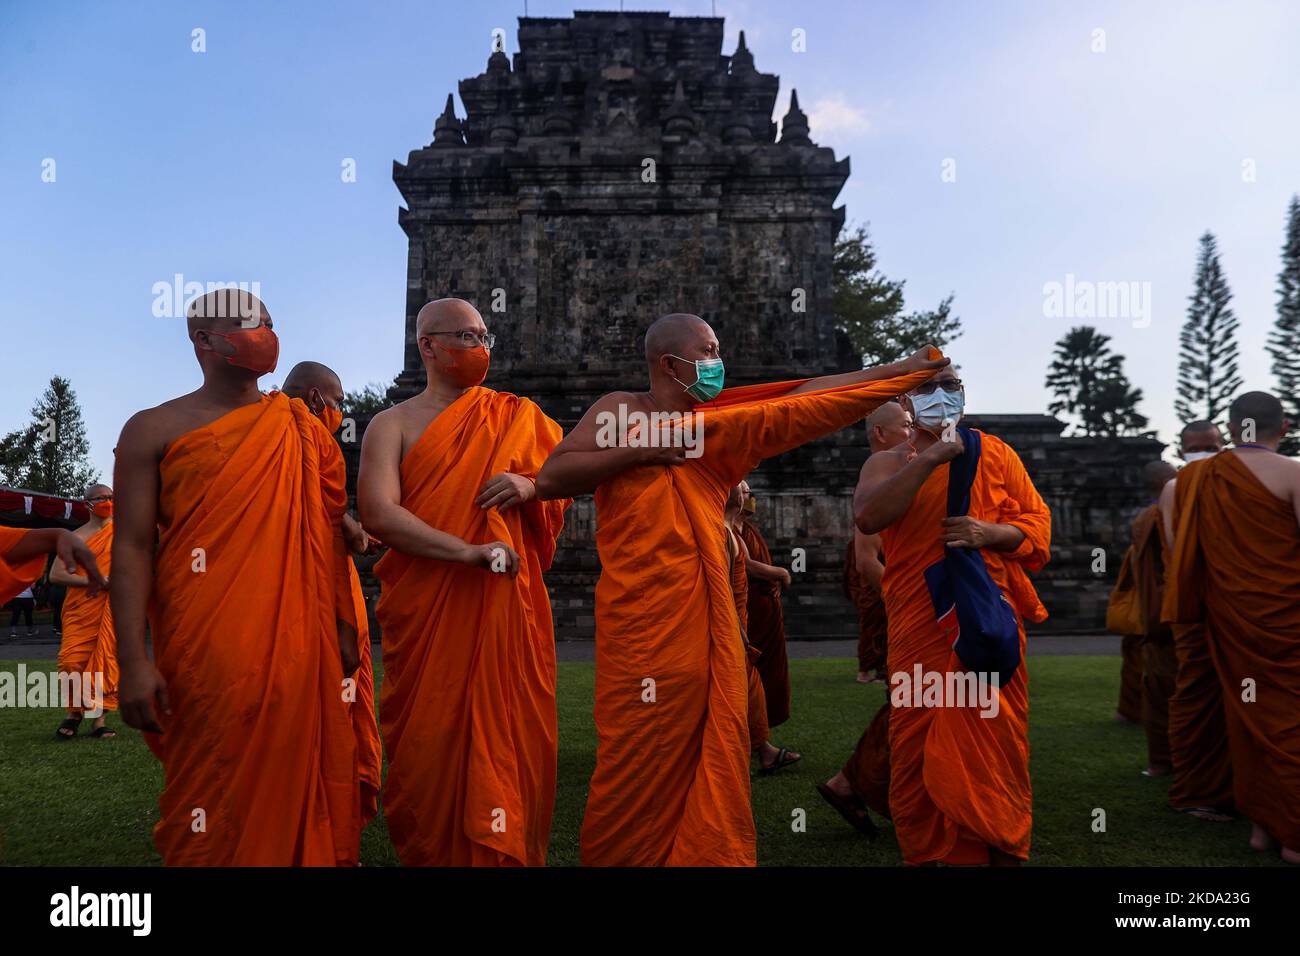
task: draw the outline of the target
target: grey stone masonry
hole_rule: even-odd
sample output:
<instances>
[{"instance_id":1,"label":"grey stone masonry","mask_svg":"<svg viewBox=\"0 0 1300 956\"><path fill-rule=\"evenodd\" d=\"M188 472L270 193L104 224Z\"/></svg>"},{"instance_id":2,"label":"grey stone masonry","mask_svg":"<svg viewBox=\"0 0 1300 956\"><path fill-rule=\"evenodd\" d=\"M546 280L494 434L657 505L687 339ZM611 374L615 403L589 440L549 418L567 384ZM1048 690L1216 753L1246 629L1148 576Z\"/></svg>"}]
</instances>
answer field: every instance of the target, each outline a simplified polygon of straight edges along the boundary
<instances>
[{"instance_id":1,"label":"grey stone masonry","mask_svg":"<svg viewBox=\"0 0 1300 956\"><path fill-rule=\"evenodd\" d=\"M723 19L650 13L579 12L572 18L520 18L517 53L491 52L483 74L459 81L462 116L448 94L428 144L394 165L393 178L405 202L398 219L409 240L404 365L389 395L400 401L424 387L414 328L416 312L429 299L457 295L475 304L498 339L486 385L530 397L566 429L605 391L646 387L641 337L651 320L670 311L694 312L712 324L722 343L729 385L830 373L856 368L854 353L832 317L832 247L845 215L834 203L849 174L849 160L818 144L793 91L780 128L773 120L780 78L759 72L743 36L730 56L722 52ZM840 567L851 528L850 495L866 451L861 428L851 429L763 464L751 481L761 496L759 519L777 558L788 566L794 548L803 548L808 564L786 596L788 629L795 638L851 636L856 616L841 592ZM1015 444L1072 536L1057 538L1062 560L1043 579L1060 628L1093 627L1107 584L1079 573L1078 559L1092 540L1113 551L1126 536L1140 464L1159 450L1124 442L1107 450L1060 437L1061 422L1034 416L986 416L991 430ZM598 571L592 500L574 502L549 580L559 640L591 638L594 632L593 590ZM358 445L347 449L354 480Z\"/></svg>"}]
</instances>

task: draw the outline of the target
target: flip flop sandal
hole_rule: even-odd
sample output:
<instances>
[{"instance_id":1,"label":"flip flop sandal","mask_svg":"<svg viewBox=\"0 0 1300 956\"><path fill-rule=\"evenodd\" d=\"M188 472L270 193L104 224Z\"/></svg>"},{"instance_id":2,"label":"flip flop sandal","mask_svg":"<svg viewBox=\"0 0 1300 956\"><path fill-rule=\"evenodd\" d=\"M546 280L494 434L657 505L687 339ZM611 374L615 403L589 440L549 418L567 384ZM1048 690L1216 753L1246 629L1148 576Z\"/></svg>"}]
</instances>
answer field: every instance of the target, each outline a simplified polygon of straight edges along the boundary
<instances>
[{"instance_id":1,"label":"flip flop sandal","mask_svg":"<svg viewBox=\"0 0 1300 956\"><path fill-rule=\"evenodd\" d=\"M1231 822L1232 817L1222 811L1210 806L1191 806L1193 807L1175 808L1177 812L1191 815L1196 819L1206 822L1218 823ZM1204 816L1203 814L1212 814L1218 817L1225 817L1228 819L1215 819L1211 817Z\"/></svg>"},{"instance_id":2,"label":"flip flop sandal","mask_svg":"<svg viewBox=\"0 0 1300 956\"><path fill-rule=\"evenodd\" d=\"M824 784L817 784L816 789L821 795L841 816L844 820L865 836L874 840L878 835L878 829L871 820L867 809L857 797L843 797Z\"/></svg>"},{"instance_id":3,"label":"flip flop sandal","mask_svg":"<svg viewBox=\"0 0 1300 956\"><path fill-rule=\"evenodd\" d=\"M82 717L66 718L59 726L56 731L56 739L65 741L72 739L76 736L79 726L82 721ZM69 730L72 732L66 734L61 731Z\"/></svg>"},{"instance_id":4,"label":"flip flop sandal","mask_svg":"<svg viewBox=\"0 0 1300 956\"><path fill-rule=\"evenodd\" d=\"M777 757L771 766L767 767L761 767L758 772L760 776L769 776L775 773L784 767L797 763L802 759L802 755L796 756L791 759L787 759L790 753L789 748L781 747Z\"/></svg>"},{"instance_id":5,"label":"flip flop sandal","mask_svg":"<svg viewBox=\"0 0 1300 956\"><path fill-rule=\"evenodd\" d=\"M94 729L90 734L91 737L98 738L113 738L117 736L117 732L108 726L104 725Z\"/></svg>"}]
</instances>

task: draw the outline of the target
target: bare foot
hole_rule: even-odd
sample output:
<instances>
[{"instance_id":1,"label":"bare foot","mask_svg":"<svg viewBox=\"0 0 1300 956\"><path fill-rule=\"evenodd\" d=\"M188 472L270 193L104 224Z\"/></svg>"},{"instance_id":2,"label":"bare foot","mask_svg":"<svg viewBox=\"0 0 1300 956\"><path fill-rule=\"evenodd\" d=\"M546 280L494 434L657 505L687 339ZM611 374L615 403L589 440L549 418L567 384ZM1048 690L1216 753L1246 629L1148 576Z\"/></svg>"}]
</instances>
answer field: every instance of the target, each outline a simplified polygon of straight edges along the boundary
<instances>
[{"instance_id":1,"label":"bare foot","mask_svg":"<svg viewBox=\"0 0 1300 956\"><path fill-rule=\"evenodd\" d=\"M842 797L853 797L854 793L847 779L842 771L827 781L825 785L836 794Z\"/></svg>"},{"instance_id":2,"label":"bare foot","mask_svg":"<svg viewBox=\"0 0 1300 956\"><path fill-rule=\"evenodd\" d=\"M1284 846L1281 850L1281 859L1285 862L1295 865L1300 865L1300 850L1292 849Z\"/></svg>"},{"instance_id":3,"label":"bare foot","mask_svg":"<svg viewBox=\"0 0 1300 956\"><path fill-rule=\"evenodd\" d=\"M871 679L865 671L859 671L857 673L856 682L865 684L871 682Z\"/></svg>"},{"instance_id":4,"label":"bare foot","mask_svg":"<svg viewBox=\"0 0 1300 956\"><path fill-rule=\"evenodd\" d=\"M1262 853L1274 851L1278 849L1278 842L1260 826L1252 823L1252 831L1249 843L1250 847L1253 851Z\"/></svg>"},{"instance_id":5,"label":"bare foot","mask_svg":"<svg viewBox=\"0 0 1300 956\"><path fill-rule=\"evenodd\" d=\"M1159 764L1151 764L1141 773L1145 776L1150 777L1162 777L1170 774L1172 769L1169 765Z\"/></svg>"},{"instance_id":6,"label":"bare foot","mask_svg":"<svg viewBox=\"0 0 1300 956\"><path fill-rule=\"evenodd\" d=\"M1114 715L1113 719L1117 722L1133 725L1140 723L1140 721L1128 718L1117 711Z\"/></svg>"}]
</instances>

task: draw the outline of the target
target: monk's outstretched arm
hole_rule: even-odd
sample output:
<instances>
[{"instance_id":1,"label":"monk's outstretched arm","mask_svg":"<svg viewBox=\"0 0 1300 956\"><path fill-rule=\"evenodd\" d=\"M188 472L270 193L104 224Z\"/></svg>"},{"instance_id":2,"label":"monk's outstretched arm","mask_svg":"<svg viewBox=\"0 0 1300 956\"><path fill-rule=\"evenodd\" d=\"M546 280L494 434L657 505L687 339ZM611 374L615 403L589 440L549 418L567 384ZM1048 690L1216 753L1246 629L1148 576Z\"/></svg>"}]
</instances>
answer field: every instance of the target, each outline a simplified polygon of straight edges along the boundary
<instances>
[{"instance_id":1,"label":"monk's outstretched arm","mask_svg":"<svg viewBox=\"0 0 1300 956\"><path fill-rule=\"evenodd\" d=\"M51 579L57 583L72 583L68 581L59 581L56 575L62 575L76 581L78 586L86 586L92 581L95 592L105 586L106 582L98 568L93 555L83 541L73 533L62 528L28 530L8 552L0 556L9 564L17 566L45 554L54 553L58 556L51 569ZM86 576L74 574L78 566L87 570Z\"/></svg>"},{"instance_id":2,"label":"monk's outstretched arm","mask_svg":"<svg viewBox=\"0 0 1300 956\"><path fill-rule=\"evenodd\" d=\"M553 450L537 476L536 485L538 498L544 500L570 498L594 492L600 484L633 467L651 464L675 465L684 463L686 449L682 447L646 448L617 445L603 447L598 441L602 415L616 414L619 403L632 403L636 398L629 393L610 393L594 403L578 424Z\"/></svg>"},{"instance_id":3,"label":"monk's outstretched arm","mask_svg":"<svg viewBox=\"0 0 1300 956\"><path fill-rule=\"evenodd\" d=\"M813 378L790 391L790 395L900 376L912 372L923 370L937 371L950 364L950 359L943 357L933 358L931 354L938 355L938 351L930 346L926 346L907 358L900 361L857 371Z\"/></svg>"},{"instance_id":4,"label":"monk's outstretched arm","mask_svg":"<svg viewBox=\"0 0 1300 956\"><path fill-rule=\"evenodd\" d=\"M110 596L117 641L117 655L120 668L120 709L124 720L130 727L162 733L157 708L169 713L165 682L148 656L146 646L146 611L153 582L153 565L157 536L157 512L160 487L159 467L163 448L147 411L134 415L125 425L117 445L114 476L115 508Z\"/></svg>"},{"instance_id":5,"label":"monk's outstretched arm","mask_svg":"<svg viewBox=\"0 0 1300 956\"><path fill-rule=\"evenodd\" d=\"M864 466L854 496L854 512L856 528L865 534L875 534L892 525L905 514L918 490L935 468L959 455L965 449L959 437L954 434L952 441L937 441L921 452L906 460L894 451L871 456Z\"/></svg>"},{"instance_id":6,"label":"monk's outstretched arm","mask_svg":"<svg viewBox=\"0 0 1300 956\"><path fill-rule=\"evenodd\" d=\"M492 569L497 561L497 551L504 551L510 576L517 574L519 556L507 543L497 541L484 544L471 544L456 536L432 527L402 506L400 473L401 451L401 433L398 419L380 412L367 428L363 440L357 487L358 506L364 526L372 531L387 545L409 556L462 563Z\"/></svg>"}]
</instances>

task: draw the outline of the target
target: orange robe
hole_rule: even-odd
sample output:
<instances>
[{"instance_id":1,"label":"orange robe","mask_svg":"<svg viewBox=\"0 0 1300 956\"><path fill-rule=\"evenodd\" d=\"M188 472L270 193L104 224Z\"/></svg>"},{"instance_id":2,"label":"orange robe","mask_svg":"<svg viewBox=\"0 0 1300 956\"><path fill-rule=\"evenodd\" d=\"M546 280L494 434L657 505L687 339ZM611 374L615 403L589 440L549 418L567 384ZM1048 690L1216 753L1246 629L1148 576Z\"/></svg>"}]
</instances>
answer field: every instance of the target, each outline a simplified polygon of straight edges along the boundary
<instances>
[{"instance_id":1,"label":"orange robe","mask_svg":"<svg viewBox=\"0 0 1300 956\"><path fill-rule=\"evenodd\" d=\"M355 698L350 707L350 716L357 749L357 777L360 789L360 826L363 830L378 813L378 799L382 783L382 745L376 714L372 647L364 594L355 565L349 559L349 576L358 638L359 668L353 676L355 683Z\"/></svg>"},{"instance_id":2,"label":"orange robe","mask_svg":"<svg viewBox=\"0 0 1300 956\"><path fill-rule=\"evenodd\" d=\"M8 552L18 545L27 532L27 529L0 527L0 604L7 603L27 588L41 576L49 556L45 554L39 554L23 562L13 565L3 558Z\"/></svg>"},{"instance_id":3,"label":"orange robe","mask_svg":"<svg viewBox=\"0 0 1300 956\"><path fill-rule=\"evenodd\" d=\"M581 838L582 863L603 866L703 865L755 866L755 831L750 805L747 653L739 636L722 516L729 490L764 458L779 454L859 420L884 401L927 379L931 373L920 372L889 379L787 396L799 381L727 389L715 401L696 406L704 421L703 454L680 465L631 468L596 488L597 543L602 569L596 592L596 692L597 764L590 785Z\"/></svg>"},{"instance_id":4,"label":"orange robe","mask_svg":"<svg viewBox=\"0 0 1300 956\"><path fill-rule=\"evenodd\" d=\"M996 717L983 717L978 707L895 706L889 720L890 764L889 804L905 863L940 861L957 864L988 863L988 846L1022 860L1028 857L1031 825L1031 795L1028 760L1028 701L1023 624L1020 628L1022 662L1009 682L997 690L1001 699ZM910 681L918 664L924 674L964 671L937 621L923 571L944 557L940 524L946 515L948 466L936 468L919 489L905 515L881 533L887 557L882 587L888 619L888 670L893 675L906 674ZM1047 616L1025 572L1039 569L1049 560L1050 514L1013 450L996 437L982 433L982 455L971 493L970 516L1020 528L1026 537L1014 552L981 551L991 576L1022 620L1043 621Z\"/></svg>"},{"instance_id":5,"label":"orange robe","mask_svg":"<svg viewBox=\"0 0 1300 956\"><path fill-rule=\"evenodd\" d=\"M858 613L858 644L857 651L859 671L870 674L884 669L887 657L887 621L882 594L857 570L855 542L851 537L846 550L844 573L844 587L846 596L852 601Z\"/></svg>"},{"instance_id":6,"label":"orange robe","mask_svg":"<svg viewBox=\"0 0 1300 956\"><path fill-rule=\"evenodd\" d=\"M747 584L747 638L759 655L756 664L766 700L766 721L769 727L779 726L790 717L791 689L781 598L781 587L778 582L749 577ZM742 519L740 533L752 559L767 564L773 564L770 550L758 528L749 519Z\"/></svg>"},{"instance_id":7,"label":"orange robe","mask_svg":"<svg viewBox=\"0 0 1300 956\"><path fill-rule=\"evenodd\" d=\"M102 686L103 695L102 706L105 711L115 711L118 707L118 666L116 656L116 638L107 589L91 596L85 587L70 587L63 607L61 643L58 658L58 671L62 674L79 674L83 703L92 705L73 709L82 712L96 708L86 697ZM111 570L111 546L115 524L110 520L86 541L103 576L108 578Z\"/></svg>"},{"instance_id":8,"label":"orange robe","mask_svg":"<svg viewBox=\"0 0 1300 956\"><path fill-rule=\"evenodd\" d=\"M1232 451L1187 466L1178 476L1175 500L1175 540L1166 591L1165 618L1183 624L1203 623L1210 654L1222 688L1237 809L1287 847L1300 850L1300 588L1300 535L1293 507L1270 493Z\"/></svg>"},{"instance_id":9,"label":"orange robe","mask_svg":"<svg viewBox=\"0 0 1300 956\"><path fill-rule=\"evenodd\" d=\"M482 509L473 502L486 479L506 471L534 478L561 437L561 428L529 400L481 387L471 388L436 417L400 464L402 506L427 524L472 543L508 542L521 557L517 578L462 564L412 557L391 549L375 566L382 590L378 608L385 673L380 699L381 726L390 766L384 788L384 808L390 836L404 865L545 865L555 791L557 754L556 669L551 610L542 572L549 568L569 501L532 501L504 512Z\"/></svg>"},{"instance_id":10,"label":"orange robe","mask_svg":"<svg viewBox=\"0 0 1300 956\"><path fill-rule=\"evenodd\" d=\"M149 617L156 665L166 681L172 714L160 714L164 734L146 734L147 743L163 764L165 779L154 838L166 865L356 865L359 841L355 742L343 693L336 620L353 621L341 522L346 504L344 464L336 442L304 405L277 392L173 440L160 463L159 525Z\"/></svg>"}]
</instances>

